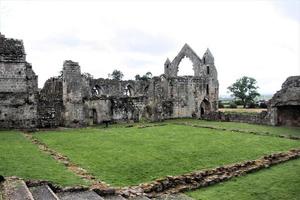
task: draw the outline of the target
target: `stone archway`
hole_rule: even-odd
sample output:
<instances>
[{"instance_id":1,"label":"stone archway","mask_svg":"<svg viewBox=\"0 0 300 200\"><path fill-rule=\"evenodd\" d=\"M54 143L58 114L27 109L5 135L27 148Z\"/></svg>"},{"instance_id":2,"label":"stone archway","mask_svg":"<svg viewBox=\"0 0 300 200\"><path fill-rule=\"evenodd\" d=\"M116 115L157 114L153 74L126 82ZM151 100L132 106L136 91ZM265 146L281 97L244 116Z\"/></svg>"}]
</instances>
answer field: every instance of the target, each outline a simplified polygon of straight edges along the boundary
<instances>
[{"instance_id":1,"label":"stone archway","mask_svg":"<svg viewBox=\"0 0 300 200\"><path fill-rule=\"evenodd\" d=\"M201 118L204 114L208 114L211 110L211 106L210 102L206 99L205 99L201 102L200 107L200 116Z\"/></svg>"},{"instance_id":2,"label":"stone archway","mask_svg":"<svg viewBox=\"0 0 300 200\"><path fill-rule=\"evenodd\" d=\"M193 66L194 76L198 76L200 71L201 61L201 60L197 54L194 51L188 44L185 44L181 50L171 63L171 68L168 74L171 76L175 77L178 76L178 67L183 58L185 57L189 58L192 63Z\"/></svg>"}]
</instances>

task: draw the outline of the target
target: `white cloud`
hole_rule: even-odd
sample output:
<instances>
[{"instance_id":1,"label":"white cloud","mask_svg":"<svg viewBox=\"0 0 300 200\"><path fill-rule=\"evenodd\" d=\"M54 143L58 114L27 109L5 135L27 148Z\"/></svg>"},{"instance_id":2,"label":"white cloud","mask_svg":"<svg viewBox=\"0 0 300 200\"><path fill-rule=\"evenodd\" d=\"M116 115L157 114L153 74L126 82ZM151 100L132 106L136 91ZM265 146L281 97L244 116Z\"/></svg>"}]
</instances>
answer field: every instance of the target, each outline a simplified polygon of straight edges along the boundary
<instances>
[{"instance_id":1,"label":"white cloud","mask_svg":"<svg viewBox=\"0 0 300 200\"><path fill-rule=\"evenodd\" d=\"M96 77L106 77L112 70L117 68L124 72L126 78L134 78L135 74L143 74L150 70L155 76L163 73L163 65L167 57L173 59L185 43L189 44L201 58L206 48L210 48L214 56L219 76L221 94L226 94L226 88L235 80L244 75L251 76L257 79L262 93L274 93L289 75L300 75L300 21L296 14L300 7L298 1L288 1L288 6L285 1L157 1L68 1L8 1L0 0L0 31L8 37L19 38L24 40L28 61L32 63L35 71L39 76L39 87L41 87L46 79L57 74L62 68L63 61L69 59L79 62L83 71L91 73ZM190 74L189 67L183 61L180 70L184 74Z\"/></svg>"}]
</instances>

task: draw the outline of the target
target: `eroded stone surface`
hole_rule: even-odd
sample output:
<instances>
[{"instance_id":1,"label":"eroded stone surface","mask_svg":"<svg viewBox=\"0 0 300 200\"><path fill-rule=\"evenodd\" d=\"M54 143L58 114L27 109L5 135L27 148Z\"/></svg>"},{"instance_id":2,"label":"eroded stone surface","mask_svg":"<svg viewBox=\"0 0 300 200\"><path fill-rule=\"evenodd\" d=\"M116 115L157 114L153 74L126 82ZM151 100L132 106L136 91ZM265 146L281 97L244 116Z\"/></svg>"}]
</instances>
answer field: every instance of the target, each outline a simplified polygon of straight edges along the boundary
<instances>
[{"instance_id":1,"label":"eroded stone surface","mask_svg":"<svg viewBox=\"0 0 300 200\"><path fill-rule=\"evenodd\" d=\"M31 193L27 187L24 181L20 179L14 178L8 178L10 179L6 179L6 181L2 184L3 192L3 199L8 200L34 200L34 199Z\"/></svg>"},{"instance_id":2,"label":"eroded stone surface","mask_svg":"<svg viewBox=\"0 0 300 200\"><path fill-rule=\"evenodd\" d=\"M94 192L92 191L84 191L82 192L68 192L58 193L57 196L62 200L105 200Z\"/></svg>"},{"instance_id":3,"label":"eroded stone surface","mask_svg":"<svg viewBox=\"0 0 300 200\"><path fill-rule=\"evenodd\" d=\"M170 194L168 195L163 195L160 197L154 198L154 200L192 200L194 199L184 194Z\"/></svg>"},{"instance_id":4,"label":"eroded stone surface","mask_svg":"<svg viewBox=\"0 0 300 200\"><path fill-rule=\"evenodd\" d=\"M27 63L25 59L25 53L23 43L21 40L10 39L6 38L0 32L0 128L27 128L31 129L37 127L37 95L38 91L37 82L37 77L32 69L31 64Z\"/></svg>"},{"instance_id":5,"label":"eroded stone surface","mask_svg":"<svg viewBox=\"0 0 300 200\"><path fill-rule=\"evenodd\" d=\"M269 109L268 109L270 117L270 123L273 125L285 125L300 126L300 76L290 76L282 85L282 89L277 92L274 95L270 101Z\"/></svg>"},{"instance_id":6,"label":"eroded stone surface","mask_svg":"<svg viewBox=\"0 0 300 200\"><path fill-rule=\"evenodd\" d=\"M40 185L42 186L33 187L29 188L30 191L34 199L35 200L59 200L58 198L51 189L50 189L48 185Z\"/></svg>"},{"instance_id":7,"label":"eroded stone surface","mask_svg":"<svg viewBox=\"0 0 300 200\"><path fill-rule=\"evenodd\" d=\"M218 93L219 87L216 69L213 56L208 49L202 59L186 43L172 62L166 61L164 74L149 79L120 81L100 78L96 79L82 73L79 63L67 59L63 64L62 74L57 77L53 77L47 80L43 88L39 92L37 86L37 77L34 73L30 64L26 62L24 47L22 41L6 38L0 34L0 128L51 128L60 126L75 127L118 121L138 121L142 119L157 121L165 119L183 117L200 117L212 111L216 111L218 107ZM184 57L188 57L193 62L194 76L177 76L179 64Z\"/></svg>"}]
</instances>

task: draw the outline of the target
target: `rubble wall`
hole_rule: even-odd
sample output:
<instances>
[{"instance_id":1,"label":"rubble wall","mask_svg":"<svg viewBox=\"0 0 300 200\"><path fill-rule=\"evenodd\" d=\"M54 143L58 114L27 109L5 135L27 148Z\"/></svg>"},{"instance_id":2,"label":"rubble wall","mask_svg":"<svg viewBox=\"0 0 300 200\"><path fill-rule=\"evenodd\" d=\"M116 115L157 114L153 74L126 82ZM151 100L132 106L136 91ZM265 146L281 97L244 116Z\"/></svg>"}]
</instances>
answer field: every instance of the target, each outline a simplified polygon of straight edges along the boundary
<instances>
[{"instance_id":1,"label":"rubble wall","mask_svg":"<svg viewBox=\"0 0 300 200\"><path fill-rule=\"evenodd\" d=\"M26 62L25 58L25 54L22 40L17 40L5 38L0 32L0 129L15 128L27 128L29 129L37 127L37 95L38 91L37 84L37 77L33 71L30 64Z\"/></svg>"}]
</instances>

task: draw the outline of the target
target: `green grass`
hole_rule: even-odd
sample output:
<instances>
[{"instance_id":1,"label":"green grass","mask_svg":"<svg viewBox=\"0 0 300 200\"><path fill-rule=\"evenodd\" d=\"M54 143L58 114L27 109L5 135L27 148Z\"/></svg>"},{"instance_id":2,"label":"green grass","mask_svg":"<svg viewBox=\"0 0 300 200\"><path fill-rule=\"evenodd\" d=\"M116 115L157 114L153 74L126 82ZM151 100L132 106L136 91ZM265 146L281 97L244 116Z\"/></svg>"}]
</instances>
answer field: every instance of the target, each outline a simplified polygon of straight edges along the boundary
<instances>
[{"instance_id":1,"label":"green grass","mask_svg":"<svg viewBox=\"0 0 300 200\"><path fill-rule=\"evenodd\" d=\"M197 200L214 200L218 199L227 200L275 200L300 200L300 159L281 164L243 177L235 178L227 182L220 183L216 185L205 188L202 188L192 192L186 193L190 196Z\"/></svg>"},{"instance_id":2,"label":"green grass","mask_svg":"<svg viewBox=\"0 0 300 200\"><path fill-rule=\"evenodd\" d=\"M258 125L245 123L231 122L227 122L209 121L193 119L176 119L172 120L168 120L169 123L180 122L185 122L196 125L200 125L213 127L218 128L224 128L230 130L234 130L234 129L238 130L247 131L251 131L264 133L267 132L274 135L282 135L295 136L300 137L300 128L298 127L292 127L280 126L280 127L264 125Z\"/></svg>"},{"instance_id":3,"label":"green grass","mask_svg":"<svg viewBox=\"0 0 300 200\"><path fill-rule=\"evenodd\" d=\"M26 179L39 179L48 180L61 185L68 185L85 184L79 177L77 177L67 170L63 165L58 163L49 156L39 151L38 148L25 138L20 132L12 131L0 131L0 174L6 176L17 176Z\"/></svg>"},{"instance_id":4,"label":"green grass","mask_svg":"<svg viewBox=\"0 0 300 200\"><path fill-rule=\"evenodd\" d=\"M300 147L300 142L285 139L247 134L238 134L227 131L223 131L170 124L165 126L159 126L141 129L135 128L113 128L103 129L95 128L73 129L61 131L52 131L34 134L34 136L45 143L50 147L67 156L74 162L78 164L102 180L115 186L124 186L137 184L150 181L168 175L177 175L200 169L216 167L217 166L260 157L264 154L269 154L273 152L284 151L293 148Z\"/></svg>"}]
</instances>

